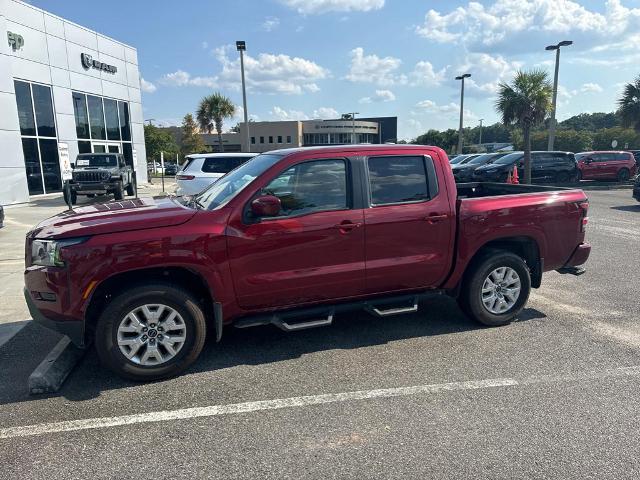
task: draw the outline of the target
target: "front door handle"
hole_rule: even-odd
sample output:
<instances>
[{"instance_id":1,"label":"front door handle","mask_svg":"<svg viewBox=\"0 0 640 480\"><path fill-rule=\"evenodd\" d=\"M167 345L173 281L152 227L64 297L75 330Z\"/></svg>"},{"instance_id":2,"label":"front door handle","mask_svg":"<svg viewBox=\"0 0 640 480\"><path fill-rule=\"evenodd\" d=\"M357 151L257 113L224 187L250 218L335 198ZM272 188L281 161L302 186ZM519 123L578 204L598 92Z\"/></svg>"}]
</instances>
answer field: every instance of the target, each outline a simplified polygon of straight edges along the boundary
<instances>
[{"instance_id":1,"label":"front door handle","mask_svg":"<svg viewBox=\"0 0 640 480\"><path fill-rule=\"evenodd\" d=\"M430 215L424 218L427 222L432 223L436 223L440 221L444 220L448 218L448 214L443 214L439 215L435 214L434 215Z\"/></svg>"},{"instance_id":2,"label":"front door handle","mask_svg":"<svg viewBox=\"0 0 640 480\"><path fill-rule=\"evenodd\" d=\"M334 228L341 230L341 232L345 233L354 229L362 226L362 223L355 223L348 221L344 221L344 222L334 225Z\"/></svg>"}]
</instances>

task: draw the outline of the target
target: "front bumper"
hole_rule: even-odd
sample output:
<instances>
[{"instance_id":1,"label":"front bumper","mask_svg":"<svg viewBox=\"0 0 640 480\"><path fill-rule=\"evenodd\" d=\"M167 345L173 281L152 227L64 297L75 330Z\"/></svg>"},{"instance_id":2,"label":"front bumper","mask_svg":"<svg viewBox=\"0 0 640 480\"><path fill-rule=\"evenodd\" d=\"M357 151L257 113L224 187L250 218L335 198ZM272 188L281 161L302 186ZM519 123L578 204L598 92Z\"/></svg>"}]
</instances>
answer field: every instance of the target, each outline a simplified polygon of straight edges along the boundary
<instances>
[{"instance_id":1,"label":"front bumper","mask_svg":"<svg viewBox=\"0 0 640 480\"><path fill-rule=\"evenodd\" d=\"M84 183L70 183L70 187L73 192L80 194L104 194L116 189L118 186L118 182L104 182L88 183L82 182Z\"/></svg>"},{"instance_id":2,"label":"front bumper","mask_svg":"<svg viewBox=\"0 0 640 480\"><path fill-rule=\"evenodd\" d=\"M43 315L36 305L35 301L28 290L24 287L24 294L27 305L32 318L35 322L43 326L48 329L58 332L69 337L73 344L82 348L85 346L84 335L84 322L78 321L62 321L54 320Z\"/></svg>"}]
</instances>

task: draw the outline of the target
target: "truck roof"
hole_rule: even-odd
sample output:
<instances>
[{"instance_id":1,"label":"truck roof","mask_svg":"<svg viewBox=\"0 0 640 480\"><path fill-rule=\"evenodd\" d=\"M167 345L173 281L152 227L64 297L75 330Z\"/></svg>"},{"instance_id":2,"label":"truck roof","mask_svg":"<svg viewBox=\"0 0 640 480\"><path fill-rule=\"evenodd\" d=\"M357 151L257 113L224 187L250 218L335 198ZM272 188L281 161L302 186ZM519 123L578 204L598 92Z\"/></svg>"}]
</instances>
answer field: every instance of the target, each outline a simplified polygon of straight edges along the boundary
<instances>
[{"instance_id":1,"label":"truck roof","mask_svg":"<svg viewBox=\"0 0 640 480\"><path fill-rule=\"evenodd\" d=\"M393 150L393 149L404 150L421 150L427 148L440 148L434 146L411 144L344 144L342 145L325 145L319 146L297 147L282 149L272 150L264 153L288 155L294 153L333 150L340 151L347 151L351 150L364 151Z\"/></svg>"}]
</instances>

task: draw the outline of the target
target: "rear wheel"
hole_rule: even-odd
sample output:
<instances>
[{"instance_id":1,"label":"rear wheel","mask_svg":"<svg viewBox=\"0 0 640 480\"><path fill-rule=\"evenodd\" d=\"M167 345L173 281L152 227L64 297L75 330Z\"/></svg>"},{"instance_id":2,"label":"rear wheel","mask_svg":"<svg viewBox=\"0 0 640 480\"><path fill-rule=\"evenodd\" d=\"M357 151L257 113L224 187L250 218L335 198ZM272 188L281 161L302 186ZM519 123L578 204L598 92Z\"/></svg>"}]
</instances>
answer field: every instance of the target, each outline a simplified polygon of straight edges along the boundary
<instances>
[{"instance_id":1,"label":"rear wheel","mask_svg":"<svg viewBox=\"0 0 640 480\"><path fill-rule=\"evenodd\" d=\"M582 179L582 174L581 170L578 170L575 177L576 178L576 182L580 182Z\"/></svg>"},{"instance_id":2,"label":"rear wheel","mask_svg":"<svg viewBox=\"0 0 640 480\"><path fill-rule=\"evenodd\" d=\"M617 177L618 182L625 182L629 180L630 176L630 172L629 170L625 168L626 169L622 169L618 172Z\"/></svg>"},{"instance_id":3,"label":"rear wheel","mask_svg":"<svg viewBox=\"0 0 640 480\"><path fill-rule=\"evenodd\" d=\"M131 182L126 188L126 192L128 196L136 196L137 194L137 181L135 175L131 178Z\"/></svg>"},{"instance_id":4,"label":"rear wheel","mask_svg":"<svg viewBox=\"0 0 640 480\"><path fill-rule=\"evenodd\" d=\"M568 183L570 179L570 177L569 173L565 172L559 172L556 177L557 183L561 184L564 183Z\"/></svg>"},{"instance_id":5,"label":"rear wheel","mask_svg":"<svg viewBox=\"0 0 640 480\"><path fill-rule=\"evenodd\" d=\"M122 182L120 182L122 181L118 182L114 191L114 199L117 200L122 200L124 197L124 190Z\"/></svg>"},{"instance_id":6,"label":"rear wheel","mask_svg":"<svg viewBox=\"0 0 640 480\"><path fill-rule=\"evenodd\" d=\"M510 252L496 250L490 252L473 262L465 276L459 301L460 306L467 315L480 323L490 326L499 326L509 324L522 309L528 300L531 284L529 271L526 264L522 258Z\"/></svg>"},{"instance_id":7,"label":"rear wheel","mask_svg":"<svg viewBox=\"0 0 640 480\"><path fill-rule=\"evenodd\" d=\"M206 333L205 317L201 307L195 298L188 292L171 285L159 283L134 288L115 297L103 312L98 321L95 334L96 350L102 363L121 376L132 380L147 381L175 376L190 366L198 357L204 345Z\"/></svg>"}]
</instances>

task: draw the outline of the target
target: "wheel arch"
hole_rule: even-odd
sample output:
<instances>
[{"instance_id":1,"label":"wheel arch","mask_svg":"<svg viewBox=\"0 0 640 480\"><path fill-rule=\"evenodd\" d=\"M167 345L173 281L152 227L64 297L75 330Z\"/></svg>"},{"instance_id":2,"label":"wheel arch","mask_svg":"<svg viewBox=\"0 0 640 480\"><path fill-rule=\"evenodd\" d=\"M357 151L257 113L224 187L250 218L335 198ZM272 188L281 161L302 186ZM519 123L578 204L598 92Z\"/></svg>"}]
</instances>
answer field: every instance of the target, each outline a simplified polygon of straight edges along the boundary
<instances>
[{"instance_id":1,"label":"wheel arch","mask_svg":"<svg viewBox=\"0 0 640 480\"><path fill-rule=\"evenodd\" d=\"M205 278L200 273L185 267L172 266L168 267L152 267L127 271L114 274L98 284L91 295L85 310L85 339L93 333L99 316L111 298L136 286L142 285L157 281L175 284L195 295L202 303L206 321L216 329L216 337L220 337L221 332L218 331L220 322L214 320L214 301L211 288Z\"/></svg>"}]
</instances>

